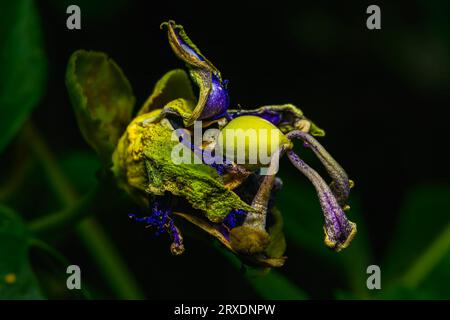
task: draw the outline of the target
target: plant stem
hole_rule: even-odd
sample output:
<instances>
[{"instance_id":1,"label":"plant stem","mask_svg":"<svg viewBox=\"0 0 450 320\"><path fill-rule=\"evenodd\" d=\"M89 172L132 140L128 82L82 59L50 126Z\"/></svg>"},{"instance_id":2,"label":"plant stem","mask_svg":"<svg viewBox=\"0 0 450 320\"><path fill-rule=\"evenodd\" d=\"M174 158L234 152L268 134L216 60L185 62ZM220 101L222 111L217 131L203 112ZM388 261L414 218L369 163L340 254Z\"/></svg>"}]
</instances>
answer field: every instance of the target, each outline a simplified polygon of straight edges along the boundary
<instances>
[{"instance_id":1,"label":"plant stem","mask_svg":"<svg viewBox=\"0 0 450 320\"><path fill-rule=\"evenodd\" d=\"M26 151L22 149L25 149L21 140L17 145L14 150L14 155L13 166L8 169L8 174L5 180L0 186L0 201L6 201L10 199L24 183L26 180L27 176L34 164L31 158L25 155Z\"/></svg>"},{"instance_id":2,"label":"plant stem","mask_svg":"<svg viewBox=\"0 0 450 320\"><path fill-rule=\"evenodd\" d=\"M441 260L450 249L450 222L446 227L434 241L412 265L409 270L408 269L403 278L403 283L407 286L411 287L415 287L420 284L420 282L426 278L426 277Z\"/></svg>"},{"instance_id":3,"label":"plant stem","mask_svg":"<svg viewBox=\"0 0 450 320\"><path fill-rule=\"evenodd\" d=\"M135 280L128 270L125 264L111 242L107 235L94 218L90 217L85 219L75 228L83 243L113 291L118 299L142 299L143 295L140 291ZM48 147L38 131L30 121L24 126L24 135L25 135L30 147L40 162L55 192L62 204L69 208L77 206L79 196L62 170ZM35 227L42 231L48 226L53 226L55 222L55 218L48 218L47 222L36 222ZM66 219L70 219L70 208L64 215L60 215L56 220L60 221ZM69 214L68 218L65 214Z\"/></svg>"},{"instance_id":4,"label":"plant stem","mask_svg":"<svg viewBox=\"0 0 450 320\"><path fill-rule=\"evenodd\" d=\"M86 217L89 209L92 205L98 193L99 186L97 184L92 190L74 203L75 204L60 211L40 217L28 223L28 227L30 231L37 235L46 234L59 230L64 227L69 227L75 225Z\"/></svg>"},{"instance_id":5,"label":"plant stem","mask_svg":"<svg viewBox=\"0 0 450 320\"><path fill-rule=\"evenodd\" d=\"M82 240L86 247L91 247L91 256L95 259L97 266L101 271L104 277L108 280L109 284L119 299L124 299L131 300L144 298L134 278L129 272L125 263L104 231L100 224L92 218L86 218L76 228ZM95 257L95 255L100 255L99 257Z\"/></svg>"}]
</instances>

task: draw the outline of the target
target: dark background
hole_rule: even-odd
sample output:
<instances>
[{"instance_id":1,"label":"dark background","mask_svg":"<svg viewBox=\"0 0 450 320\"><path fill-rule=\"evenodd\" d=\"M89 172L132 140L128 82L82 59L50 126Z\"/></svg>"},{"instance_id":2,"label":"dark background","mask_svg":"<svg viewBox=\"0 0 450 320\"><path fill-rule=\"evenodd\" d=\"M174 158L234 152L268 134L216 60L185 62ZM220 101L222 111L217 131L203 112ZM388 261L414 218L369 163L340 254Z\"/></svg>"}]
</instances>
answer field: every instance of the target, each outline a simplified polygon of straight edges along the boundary
<instances>
[{"instance_id":1,"label":"dark background","mask_svg":"<svg viewBox=\"0 0 450 320\"><path fill-rule=\"evenodd\" d=\"M349 214L349 219L366 225L357 235L368 239L370 264L384 265L402 220L401 213L411 191L420 186L448 186L449 176L447 150L450 92L450 4L444 1L405 1L368 3L356 1L293 1L249 2L145 1L70 1L81 6L82 30L67 30L66 23L68 2L44 0L37 3L43 27L49 71L46 95L31 117L56 154L66 155L76 151L91 157L92 152L82 138L69 102L64 82L66 64L71 53L80 48L105 52L116 61L132 84L138 106L144 102L158 79L169 69L184 67L171 51L164 31L159 28L161 22L172 19L184 26L191 39L228 79L232 106L251 108L271 104L293 103L328 133L321 141L355 181L354 196L359 203ZM148 298L255 298L261 295L245 281L239 269L234 268L206 241L193 237L186 240L187 251L183 257L170 257L167 237L154 238L151 231L129 221L126 214L137 209L126 199L109 212L96 212ZM350 290L340 271L314 251L297 245L288 235L288 262L280 272L314 298L335 298L337 292ZM74 263L80 265L91 284L91 289L96 297L113 297L73 232L49 240ZM285 191L280 192L282 210L301 217L301 204L317 199L304 200L301 190L314 191L287 161L282 161L281 177L285 180ZM50 196L39 195L39 182L34 183L29 204L21 203L20 208L37 208L43 212L54 207ZM381 6L381 30L368 30L366 8L370 3ZM322 242L321 218L319 208L313 207L318 218L311 233ZM448 221L448 213L441 213L436 224L443 227ZM433 219L433 211L424 211L418 219ZM93 168L87 167L77 175L92 175ZM416 229L409 233L412 239L421 231L419 221ZM320 167L318 162L307 156L315 167Z\"/></svg>"}]
</instances>

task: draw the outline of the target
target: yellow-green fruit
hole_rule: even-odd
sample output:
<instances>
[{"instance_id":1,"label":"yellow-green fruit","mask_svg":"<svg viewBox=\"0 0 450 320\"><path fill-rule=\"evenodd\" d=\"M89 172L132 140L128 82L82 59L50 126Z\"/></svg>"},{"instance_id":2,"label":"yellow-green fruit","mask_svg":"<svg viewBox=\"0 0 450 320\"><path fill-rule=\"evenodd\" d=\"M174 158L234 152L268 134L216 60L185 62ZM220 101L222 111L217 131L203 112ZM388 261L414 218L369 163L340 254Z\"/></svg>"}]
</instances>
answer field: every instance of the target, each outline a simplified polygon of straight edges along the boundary
<instances>
[{"instance_id":1,"label":"yellow-green fruit","mask_svg":"<svg viewBox=\"0 0 450 320\"><path fill-rule=\"evenodd\" d=\"M272 155L284 145L291 146L292 144L278 128L270 122L262 118L255 116L248 115L238 117L229 122L221 131L218 139L219 150L230 160L251 169L258 168L262 166L268 166Z\"/></svg>"}]
</instances>

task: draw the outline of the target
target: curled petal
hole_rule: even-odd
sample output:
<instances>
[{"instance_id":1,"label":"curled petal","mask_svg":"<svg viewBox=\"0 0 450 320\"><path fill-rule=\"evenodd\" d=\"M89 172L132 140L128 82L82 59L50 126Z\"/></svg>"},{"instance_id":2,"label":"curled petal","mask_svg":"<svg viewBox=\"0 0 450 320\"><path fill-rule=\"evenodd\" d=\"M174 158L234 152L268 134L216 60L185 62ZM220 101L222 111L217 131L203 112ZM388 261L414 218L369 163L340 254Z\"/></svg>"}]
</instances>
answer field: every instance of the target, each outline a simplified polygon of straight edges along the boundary
<instances>
[{"instance_id":1,"label":"curled petal","mask_svg":"<svg viewBox=\"0 0 450 320\"><path fill-rule=\"evenodd\" d=\"M309 133L314 136L324 136L325 132L316 125L310 120L305 117L300 109L294 105L290 104L285 104L281 105L269 105L260 107L256 109L248 109L228 110L228 114L231 119L245 115L252 115L260 117L270 122L279 128L284 133L294 130L300 130Z\"/></svg>"},{"instance_id":2,"label":"curled petal","mask_svg":"<svg viewBox=\"0 0 450 320\"><path fill-rule=\"evenodd\" d=\"M260 108L262 109L250 110L232 110L230 113L231 118L233 119L240 116L245 115L252 115L260 117L270 122L276 126L278 126L282 120L282 114L279 110L265 109Z\"/></svg>"},{"instance_id":3,"label":"curled petal","mask_svg":"<svg viewBox=\"0 0 450 320\"><path fill-rule=\"evenodd\" d=\"M191 77L199 88L200 92L199 95L199 99L195 108L192 113L190 121L186 125L191 126L195 120L204 120L206 119L211 120L219 118L224 116L230 104L228 91L225 85L218 76L208 71L197 69L190 70Z\"/></svg>"},{"instance_id":4,"label":"curled petal","mask_svg":"<svg viewBox=\"0 0 450 320\"><path fill-rule=\"evenodd\" d=\"M330 187L338 202L340 206L344 206L349 194L352 183L344 169L339 165L336 161L315 138L309 134L302 131L296 130L288 133L287 136L290 139L294 138L298 138L304 141L306 146L312 150L322 163L331 177L333 181Z\"/></svg>"},{"instance_id":5,"label":"curled petal","mask_svg":"<svg viewBox=\"0 0 450 320\"><path fill-rule=\"evenodd\" d=\"M338 202L335 196L332 192L329 187L316 171L310 167L291 150L287 152L290 162L309 179L316 189L325 220L325 224L324 228L325 234L325 244L336 251L340 251L348 246L356 234L356 224L348 220L344 212Z\"/></svg>"},{"instance_id":6,"label":"curled petal","mask_svg":"<svg viewBox=\"0 0 450 320\"><path fill-rule=\"evenodd\" d=\"M172 243L170 247L170 250L173 255L179 255L183 253L185 249L183 243L183 239L181 233L178 228L177 228L171 219L171 223L168 229L168 231L172 239Z\"/></svg>"},{"instance_id":7,"label":"curled petal","mask_svg":"<svg viewBox=\"0 0 450 320\"><path fill-rule=\"evenodd\" d=\"M185 31L182 25L177 25L174 21L170 20L170 21L162 23L160 27L166 26L167 28L169 44L171 45L172 49L177 56L179 58L188 64L192 68L197 68L209 71L216 74L220 77L220 73L208 59L203 55L195 44L190 40Z\"/></svg>"},{"instance_id":8,"label":"curled petal","mask_svg":"<svg viewBox=\"0 0 450 320\"><path fill-rule=\"evenodd\" d=\"M221 117L224 115L228 108L230 103L228 91L226 87L226 83L222 82L217 76L213 74L212 77L211 90L199 119L213 119Z\"/></svg>"},{"instance_id":9,"label":"curled petal","mask_svg":"<svg viewBox=\"0 0 450 320\"><path fill-rule=\"evenodd\" d=\"M187 63L190 70L191 77L200 90L198 102L187 125L191 126L195 120L216 119L224 116L229 106L229 97L227 88L227 82L222 80L219 70L206 58L189 38L181 25L177 25L173 20L162 24L161 26L167 26L169 43L177 57Z\"/></svg>"}]
</instances>

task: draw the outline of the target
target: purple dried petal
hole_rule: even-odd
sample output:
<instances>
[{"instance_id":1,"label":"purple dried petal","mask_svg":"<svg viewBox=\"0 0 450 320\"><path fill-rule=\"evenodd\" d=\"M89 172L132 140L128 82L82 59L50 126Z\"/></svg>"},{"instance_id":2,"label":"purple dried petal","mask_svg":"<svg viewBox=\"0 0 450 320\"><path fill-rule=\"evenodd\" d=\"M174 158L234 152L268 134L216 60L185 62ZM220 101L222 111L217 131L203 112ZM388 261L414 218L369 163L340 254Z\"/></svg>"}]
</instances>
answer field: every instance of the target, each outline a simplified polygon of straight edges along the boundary
<instances>
[{"instance_id":1,"label":"purple dried petal","mask_svg":"<svg viewBox=\"0 0 450 320\"><path fill-rule=\"evenodd\" d=\"M325 244L337 251L340 251L348 246L356 233L356 224L348 220L344 212L338 202L335 196L329 187L316 171L310 167L291 150L287 152L290 162L309 179L316 189L324 216L325 222Z\"/></svg>"},{"instance_id":2,"label":"purple dried petal","mask_svg":"<svg viewBox=\"0 0 450 320\"><path fill-rule=\"evenodd\" d=\"M345 171L334 159L317 140L308 133L297 130L288 133L287 135L288 139L298 138L305 142L305 146L311 149L319 159L324 166L331 177L333 181L330 186L330 187L338 202L341 206L345 205L349 195L351 184L348 176Z\"/></svg>"},{"instance_id":3,"label":"purple dried petal","mask_svg":"<svg viewBox=\"0 0 450 320\"><path fill-rule=\"evenodd\" d=\"M256 110L250 110L238 111L231 113L230 114L230 118L232 119L236 118L240 116L244 113L246 115L252 115L260 117L270 122L276 126L280 123L281 119L282 119L281 110L277 111L267 109L262 111Z\"/></svg>"},{"instance_id":4,"label":"purple dried petal","mask_svg":"<svg viewBox=\"0 0 450 320\"><path fill-rule=\"evenodd\" d=\"M184 252L183 239L180 232L176 226L170 216L171 211L167 208L160 208L158 201L153 201L151 209L151 216L139 217L133 214L129 214L129 217L137 221L146 223L148 227L151 227L155 229L155 235L158 236L162 233L167 232L170 236L172 240L171 251L175 256Z\"/></svg>"},{"instance_id":5,"label":"purple dried petal","mask_svg":"<svg viewBox=\"0 0 450 320\"><path fill-rule=\"evenodd\" d=\"M243 224L244 221L247 214L247 212L241 209L233 209L225 218L222 223L229 229L232 229Z\"/></svg>"},{"instance_id":6,"label":"purple dried petal","mask_svg":"<svg viewBox=\"0 0 450 320\"><path fill-rule=\"evenodd\" d=\"M201 113L198 119L200 120L205 119L209 119L213 120L224 116L230 104L229 94L226 86L217 76L213 74L211 84L211 89L209 95Z\"/></svg>"},{"instance_id":7,"label":"purple dried petal","mask_svg":"<svg viewBox=\"0 0 450 320\"><path fill-rule=\"evenodd\" d=\"M170 44L177 57L185 62L190 70L190 75L195 84L199 87L200 92L198 101L191 118L187 121L187 126L191 126L195 120L213 120L224 116L229 106L229 97L227 87L228 81L222 80L219 70L206 58L189 38L181 25L177 25L174 21L167 21L160 26L167 26L168 38Z\"/></svg>"},{"instance_id":8,"label":"purple dried petal","mask_svg":"<svg viewBox=\"0 0 450 320\"><path fill-rule=\"evenodd\" d=\"M170 21L162 23L160 27L166 26L169 43L177 57L184 61L192 68L199 68L204 70L208 70L214 73L220 74L218 70L214 66L200 51L196 45L190 40L185 31L182 25L177 25L174 21L170 20Z\"/></svg>"}]
</instances>

